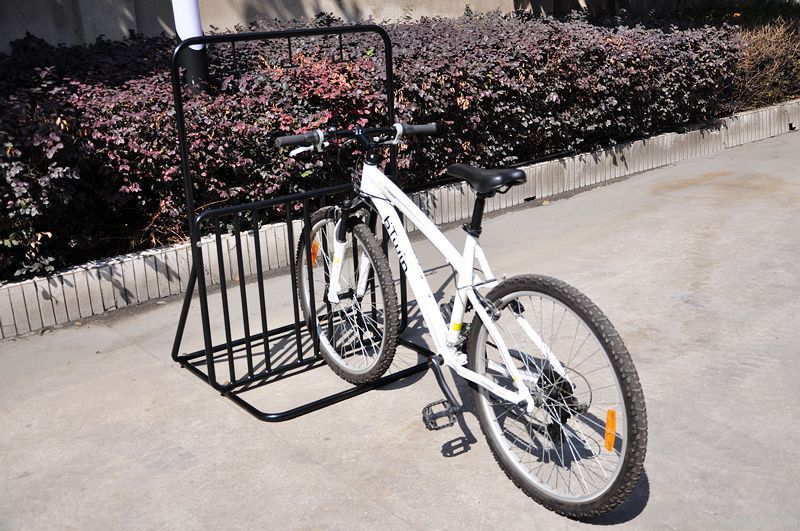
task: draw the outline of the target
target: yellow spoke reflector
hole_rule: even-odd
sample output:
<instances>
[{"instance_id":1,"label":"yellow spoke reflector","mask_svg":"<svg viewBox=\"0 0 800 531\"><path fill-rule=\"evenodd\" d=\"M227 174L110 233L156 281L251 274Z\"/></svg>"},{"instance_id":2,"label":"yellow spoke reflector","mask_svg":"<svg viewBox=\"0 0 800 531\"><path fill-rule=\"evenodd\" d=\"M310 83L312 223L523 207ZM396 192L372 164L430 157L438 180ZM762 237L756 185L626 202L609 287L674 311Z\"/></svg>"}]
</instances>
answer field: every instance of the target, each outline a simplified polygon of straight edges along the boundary
<instances>
[{"instance_id":1,"label":"yellow spoke reflector","mask_svg":"<svg viewBox=\"0 0 800 531\"><path fill-rule=\"evenodd\" d=\"M615 441L616 421L616 412L612 409L608 409L607 414L605 432L605 446L606 450L611 451L613 450Z\"/></svg>"},{"instance_id":2,"label":"yellow spoke reflector","mask_svg":"<svg viewBox=\"0 0 800 531\"><path fill-rule=\"evenodd\" d=\"M311 254L312 266L316 266L317 262L317 258L320 246L320 244L318 240L314 240L311 247Z\"/></svg>"}]
</instances>

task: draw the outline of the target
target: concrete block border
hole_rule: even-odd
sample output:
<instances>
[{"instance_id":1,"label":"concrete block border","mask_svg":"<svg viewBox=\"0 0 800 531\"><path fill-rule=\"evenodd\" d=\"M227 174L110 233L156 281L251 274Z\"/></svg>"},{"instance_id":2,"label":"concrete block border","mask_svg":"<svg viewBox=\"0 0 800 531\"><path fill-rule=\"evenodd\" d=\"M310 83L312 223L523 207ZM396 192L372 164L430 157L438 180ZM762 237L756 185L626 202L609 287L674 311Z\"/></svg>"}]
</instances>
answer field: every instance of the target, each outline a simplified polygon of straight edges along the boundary
<instances>
[{"instance_id":1,"label":"concrete block border","mask_svg":"<svg viewBox=\"0 0 800 531\"><path fill-rule=\"evenodd\" d=\"M186 288L191 262L190 245L186 243L88 263L47 277L0 285L0 339L14 337L152 300L182 293ZM746 112L693 127L681 133L668 133L596 151L535 164L523 168L528 177L528 183L489 200L486 210L490 212L513 207L532 197L543 198L590 187L596 184L692 158L717 153L729 148L783 134L800 128L800 99ZM459 183L416 194L413 199L436 223L443 224L469 218L474 195L466 183ZM289 266L286 224L263 225L259 231L263 270L271 270ZM209 237L201 240L206 278L210 284L219 284L215 238ZM226 280L239 273L230 264L236 258L236 243L233 235L224 235L222 254ZM255 239L252 233L242 233L246 273L256 271L254 245ZM301 222L296 221L293 234L300 234Z\"/></svg>"}]
</instances>

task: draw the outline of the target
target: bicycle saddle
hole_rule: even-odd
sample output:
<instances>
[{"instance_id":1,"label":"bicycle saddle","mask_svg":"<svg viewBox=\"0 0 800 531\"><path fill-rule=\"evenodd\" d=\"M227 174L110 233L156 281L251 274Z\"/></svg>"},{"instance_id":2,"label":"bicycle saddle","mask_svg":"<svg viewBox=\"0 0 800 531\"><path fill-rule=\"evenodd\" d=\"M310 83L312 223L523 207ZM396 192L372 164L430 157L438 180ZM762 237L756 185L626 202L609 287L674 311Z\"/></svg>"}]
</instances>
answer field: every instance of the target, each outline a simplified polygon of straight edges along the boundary
<instances>
[{"instance_id":1,"label":"bicycle saddle","mask_svg":"<svg viewBox=\"0 0 800 531\"><path fill-rule=\"evenodd\" d=\"M492 195L505 187L511 187L526 182L526 176L523 170L517 169L483 169L463 164L452 164L447 169L447 174L465 181L469 183L477 194L483 194Z\"/></svg>"}]
</instances>

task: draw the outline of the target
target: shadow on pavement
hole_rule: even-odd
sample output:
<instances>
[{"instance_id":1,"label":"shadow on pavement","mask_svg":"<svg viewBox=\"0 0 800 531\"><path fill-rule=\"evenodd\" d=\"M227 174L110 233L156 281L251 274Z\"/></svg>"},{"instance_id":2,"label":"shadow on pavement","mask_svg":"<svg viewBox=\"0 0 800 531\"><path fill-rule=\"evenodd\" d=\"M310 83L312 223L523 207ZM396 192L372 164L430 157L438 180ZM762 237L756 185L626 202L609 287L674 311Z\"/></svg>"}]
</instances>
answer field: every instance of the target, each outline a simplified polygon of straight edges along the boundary
<instances>
[{"instance_id":1,"label":"shadow on pavement","mask_svg":"<svg viewBox=\"0 0 800 531\"><path fill-rule=\"evenodd\" d=\"M464 419L464 415L468 413L475 416L475 411L470 388L464 380L456 377L451 370L451 375L455 381L455 390L462 408L461 412L456 416L457 424L463 435L446 442L442 446L441 452L444 457L456 457L469 451L472 445L478 442L476 438L467 425Z\"/></svg>"}]
</instances>

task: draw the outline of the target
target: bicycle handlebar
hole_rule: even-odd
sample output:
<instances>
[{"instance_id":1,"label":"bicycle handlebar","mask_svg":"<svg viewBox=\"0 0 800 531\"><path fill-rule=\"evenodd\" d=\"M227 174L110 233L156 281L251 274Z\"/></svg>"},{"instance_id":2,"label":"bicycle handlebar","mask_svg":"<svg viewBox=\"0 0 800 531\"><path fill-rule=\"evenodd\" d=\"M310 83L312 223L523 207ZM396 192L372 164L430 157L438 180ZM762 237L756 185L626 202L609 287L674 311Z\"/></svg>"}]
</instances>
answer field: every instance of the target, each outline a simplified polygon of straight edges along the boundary
<instances>
[{"instance_id":1,"label":"bicycle handlebar","mask_svg":"<svg viewBox=\"0 0 800 531\"><path fill-rule=\"evenodd\" d=\"M436 123L430 123L428 124L421 125L403 124L402 126L404 135L435 135L438 131L438 127Z\"/></svg>"},{"instance_id":2,"label":"bicycle handlebar","mask_svg":"<svg viewBox=\"0 0 800 531\"><path fill-rule=\"evenodd\" d=\"M328 138L361 138L372 139L384 137L381 141L373 140L377 143L398 141L400 136L423 135L433 135L437 133L437 124L430 123L422 125L402 124L402 135L398 135L396 127L382 128L361 128L325 131L319 130L299 134L278 137L275 142L276 147L299 146L320 146Z\"/></svg>"},{"instance_id":3,"label":"bicycle handlebar","mask_svg":"<svg viewBox=\"0 0 800 531\"><path fill-rule=\"evenodd\" d=\"M301 145L310 146L316 144L318 141L317 130L305 133L294 135L282 136L277 138L275 143L276 147Z\"/></svg>"}]
</instances>

